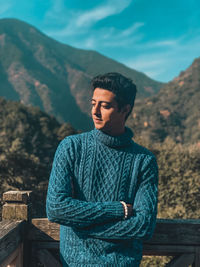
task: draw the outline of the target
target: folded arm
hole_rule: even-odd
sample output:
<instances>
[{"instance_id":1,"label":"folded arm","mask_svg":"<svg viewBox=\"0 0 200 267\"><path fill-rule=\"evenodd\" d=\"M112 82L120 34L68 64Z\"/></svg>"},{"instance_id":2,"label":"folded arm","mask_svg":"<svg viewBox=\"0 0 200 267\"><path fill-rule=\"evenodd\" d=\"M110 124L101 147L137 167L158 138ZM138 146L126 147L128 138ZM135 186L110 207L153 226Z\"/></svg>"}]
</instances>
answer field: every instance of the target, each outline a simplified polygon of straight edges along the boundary
<instances>
[{"instance_id":1,"label":"folded arm","mask_svg":"<svg viewBox=\"0 0 200 267\"><path fill-rule=\"evenodd\" d=\"M94 226L82 229L82 231L92 237L103 239L139 239L144 240L148 239L152 236L156 221L157 207L157 192L158 172L156 160L152 158L147 160L142 169L141 175L140 177L141 181L138 188L134 202L133 207L133 216L126 220L122 220Z\"/></svg>"},{"instance_id":2,"label":"folded arm","mask_svg":"<svg viewBox=\"0 0 200 267\"><path fill-rule=\"evenodd\" d=\"M70 140L66 141L66 140L60 144L56 152L51 173L50 178L48 189L47 196L46 206L47 216L49 220L61 224L73 227L86 227L103 222L106 223L113 221L121 220L124 216L124 212L123 207L121 203L117 201L113 202L91 202L83 201L76 199L72 198L72 186L71 179L72 175L71 170L73 154L72 147Z\"/></svg>"}]
</instances>

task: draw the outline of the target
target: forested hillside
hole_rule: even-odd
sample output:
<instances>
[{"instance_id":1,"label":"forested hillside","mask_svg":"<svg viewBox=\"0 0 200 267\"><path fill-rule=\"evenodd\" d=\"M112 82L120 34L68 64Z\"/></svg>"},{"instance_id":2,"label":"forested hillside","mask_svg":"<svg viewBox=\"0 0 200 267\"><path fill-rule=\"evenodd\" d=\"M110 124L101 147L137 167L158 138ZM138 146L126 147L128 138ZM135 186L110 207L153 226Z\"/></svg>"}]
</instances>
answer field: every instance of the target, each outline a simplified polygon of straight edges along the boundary
<instances>
[{"instance_id":1,"label":"forested hillside","mask_svg":"<svg viewBox=\"0 0 200 267\"><path fill-rule=\"evenodd\" d=\"M27 107L19 103L10 101L0 98L0 196L5 191L14 189L25 190L33 190L38 200L36 205L37 213L44 216L44 201L52 162L55 151L58 144L65 136L77 133L69 124L61 124L53 117L51 117L37 108L31 107Z\"/></svg>"},{"instance_id":2,"label":"forested hillside","mask_svg":"<svg viewBox=\"0 0 200 267\"><path fill-rule=\"evenodd\" d=\"M172 138L175 142L192 144L200 142L200 75L200 58L197 58L189 68L182 72L175 79L164 86L157 95L143 100L138 100L128 122L128 124L134 131L136 135L141 136L151 142L163 142L168 137Z\"/></svg>"},{"instance_id":3,"label":"forested hillside","mask_svg":"<svg viewBox=\"0 0 200 267\"><path fill-rule=\"evenodd\" d=\"M146 146L156 155L159 168L159 178L158 211L158 218L191 219L200 219L200 192L199 188L200 180L200 145L184 145L175 143L171 138L167 138L163 143L148 143L144 140L139 138L138 142ZM141 267L164 267L166 263L170 261L170 257L156 256L158 257L144 257L142 262Z\"/></svg>"}]
</instances>

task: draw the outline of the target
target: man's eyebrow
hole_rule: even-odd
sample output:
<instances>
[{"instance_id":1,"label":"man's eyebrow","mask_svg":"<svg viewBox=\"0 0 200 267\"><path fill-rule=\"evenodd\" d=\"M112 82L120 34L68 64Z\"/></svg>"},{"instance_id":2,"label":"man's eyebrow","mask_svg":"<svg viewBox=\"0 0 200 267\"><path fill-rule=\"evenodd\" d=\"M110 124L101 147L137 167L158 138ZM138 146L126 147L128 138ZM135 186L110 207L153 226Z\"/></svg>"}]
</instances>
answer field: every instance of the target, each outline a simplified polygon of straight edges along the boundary
<instances>
[{"instance_id":1,"label":"man's eyebrow","mask_svg":"<svg viewBox=\"0 0 200 267\"><path fill-rule=\"evenodd\" d=\"M101 103L111 104L113 102L105 101L98 101ZM96 102L96 100L94 99L92 99L90 100Z\"/></svg>"}]
</instances>

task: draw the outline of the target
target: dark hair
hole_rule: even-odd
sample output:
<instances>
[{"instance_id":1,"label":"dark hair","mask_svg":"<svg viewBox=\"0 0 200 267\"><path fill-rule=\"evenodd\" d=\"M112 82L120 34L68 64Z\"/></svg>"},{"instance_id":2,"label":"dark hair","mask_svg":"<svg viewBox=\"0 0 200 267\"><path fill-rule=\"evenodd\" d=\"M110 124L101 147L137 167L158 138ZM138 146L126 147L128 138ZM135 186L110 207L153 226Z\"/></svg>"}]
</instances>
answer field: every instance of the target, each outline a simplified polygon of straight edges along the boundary
<instances>
[{"instance_id":1,"label":"dark hair","mask_svg":"<svg viewBox=\"0 0 200 267\"><path fill-rule=\"evenodd\" d=\"M130 104L131 108L131 109L128 115L127 113L127 117L129 116L133 108L137 91L136 86L132 81L132 80L126 77L119 73L113 72L112 73L108 73L94 77L91 82L92 91L93 91L97 88L100 88L108 90L112 92L116 95L116 102L117 100L119 111L123 107L128 104Z\"/></svg>"}]
</instances>

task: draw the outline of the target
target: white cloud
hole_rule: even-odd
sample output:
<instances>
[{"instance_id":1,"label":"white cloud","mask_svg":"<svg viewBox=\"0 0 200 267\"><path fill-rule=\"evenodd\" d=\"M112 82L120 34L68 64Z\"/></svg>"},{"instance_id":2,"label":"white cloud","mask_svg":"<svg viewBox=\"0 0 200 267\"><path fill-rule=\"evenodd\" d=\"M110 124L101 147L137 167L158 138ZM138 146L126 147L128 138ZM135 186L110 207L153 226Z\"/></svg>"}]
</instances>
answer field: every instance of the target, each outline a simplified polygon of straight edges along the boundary
<instances>
[{"instance_id":1,"label":"white cloud","mask_svg":"<svg viewBox=\"0 0 200 267\"><path fill-rule=\"evenodd\" d=\"M53 3L51 10L50 11L53 15L54 13L57 14L64 11L63 9L65 8L63 0L55 0L57 1L52 1L52 5Z\"/></svg>"},{"instance_id":2,"label":"white cloud","mask_svg":"<svg viewBox=\"0 0 200 267\"><path fill-rule=\"evenodd\" d=\"M156 46L162 47L163 46L172 46L177 45L178 41L179 40L166 40L162 41L156 42L151 45Z\"/></svg>"},{"instance_id":3,"label":"white cloud","mask_svg":"<svg viewBox=\"0 0 200 267\"><path fill-rule=\"evenodd\" d=\"M163 64L164 64L165 59L164 61L164 59L160 59L156 58L157 56L158 55L154 55L152 56L146 55L145 57L141 57L135 60L132 59L132 60L128 62L129 61L125 62L130 66L135 69L142 70L140 69L145 69L157 67Z\"/></svg>"},{"instance_id":4,"label":"white cloud","mask_svg":"<svg viewBox=\"0 0 200 267\"><path fill-rule=\"evenodd\" d=\"M134 46L138 43L143 39L143 34L140 32L138 32L139 29L144 26L144 23L140 22L136 22L128 28L124 30L121 30L112 28L112 30L108 31L108 29L103 30L108 32L109 33L105 36L104 34L103 46L106 47L123 47ZM100 36L101 38L101 33Z\"/></svg>"},{"instance_id":5,"label":"white cloud","mask_svg":"<svg viewBox=\"0 0 200 267\"><path fill-rule=\"evenodd\" d=\"M165 72L161 69L156 69L158 70L153 70L155 71L151 70L143 72L144 73L149 77L151 77L151 78L156 80L160 78L158 77L164 73Z\"/></svg>"},{"instance_id":6,"label":"white cloud","mask_svg":"<svg viewBox=\"0 0 200 267\"><path fill-rule=\"evenodd\" d=\"M109 0L103 5L96 6L95 8L86 11L80 10L67 10L63 5L63 0L59 0L59 2L53 5L46 15L47 18L54 18L56 17L58 21L62 22L65 20L63 24L63 28L60 30L48 31L48 35L49 34L58 38L59 37L74 36L80 34L88 33L92 26L97 22L104 19L109 16L121 13L124 9L130 5L131 0Z\"/></svg>"},{"instance_id":7,"label":"white cloud","mask_svg":"<svg viewBox=\"0 0 200 267\"><path fill-rule=\"evenodd\" d=\"M45 18L48 24L51 22L51 23L55 22L60 25L61 24L66 23L66 19L69 17L71 17L71 14L69 14L69 9L68 11L65 7L64 1L62 0L55 0L57 1L52 0L49 9L46 11Z\"/></svg>"},{"instance_id":8,"label":"white cloud","mask_svg":"<svg viewBox=\"0 0 200 267\"><path fill-rule=\"evenodd\" d=\"M164 40L148 43L144 43L137 46L137 49L141 48L143 52L142 54L140 49L139 52L139 56L135 54L132 58L125 58L122 60L118 59L129 67L140 71L144 73L154 79L165 81L165 82L171 80L176 76L178 76L181 70L185 70L191 64L193 59L200 56L200 39L199 35L194 35L198 37L196 37L187 39L186 34L175 40Z\"/></svg>"},{"instance_id":9,"label":"white cloud","mask_svg":"<svg viewBox=\"0 0 200 267\"><path fill-rule=\"evenodd\" d=\"M12 6L12 1L6 0L8 1L2 0L0 2L0 14L1 16L6 15L6 12L9 11Z\"/></svg>"},{"instance_id":10,"label":"white cloud","mask_svg":"<svg viewBox=\"0 0 200 267\"><path fill-rule=\"evenodd\" d=\"M153 41L153 40L151 41L139 43L137 48L148 50L146 49L174 49L174 48L179 46L179 45L182 41L181 39L183 38L176 38L178 39L173 39L159 40Z\"/></svg>"},{"instance_id":11,"label":"white cloud","mask_svg":"<svg viewBox=\"0 0 200 267\"><path fill-rule=\"evenodd\" d=\"M87 38L83 44L82 42L82 46L87 49L94 49L96 46L96 42L94 38L88 38L88 40Z\"/></svg>"},{"instance_id":12,"label":"white cloud","mask_svg":"<svg viewBox=\"0 0 200 267\"><path fill-rule=\"evenodd\" d=\"M138 31L144 26L144 22L136 22L131 25L125 29L118 29L114 27L103 27L99 29L95 29L94 25L99 21L103 20L109 16L121 13L121 12L131 4L131 0L109 0L104 3L93 8L89 10L66 10L63 0L58 0L52 6L47 15L47 19L53 19L57 16L58 24L59 22L64 26L57 28L55 25L55 27L45 31L49 35L59 40L80 48L99 50L105 47L121 47L132 46L143 38L143 34ZM63 10L65 14L62 14Z\"/></svg>"},{"instance_id":13,"label":"white cloud","mask_svg":"<svg viewBox=\"0 0 200 267\"><path fill-rule=\"evenodd\" d=\"M132 60L127 60L123 63L133 69L140 71L153 78L156 79L165 71L165 67L168 65L168 61L169 61L168 57L165 57L161 54L142 54L144 55L134 58L130 59Z\"/></svg>"},{"instance_id":14,"label":"white cloud","mask_svg":"<svg viewBox=\"0 0 200 267\"><path fill-rule=\"evenodd\" d=\"M104 5L98 6L91 10L84 12L78 16L77 20L76 21L76 26L78 27L82 27L91 26L92 24L105 18L112 15L117 14L123 11L131 2L130 0L123 0L125 1L119 0L110 0Z\"/></svg>"},{"instance_id":15,"label":"white cloud","mask_svg":"<svg viewBox=\"0 0 200 267\"><path fill-rule=\"evenodd\" d=\"M128 36L129 36L133 34L140 28L145 25L144 24L143 22L137 22L135 23L127 29L125 29L125 30L121 32L121 36L125 36L123 37Z\"/></svg>"},{"instance_id":16,"label":"white cloud","mask_svg":"<svg viewBox=\"0 0 200 267\"><path fill-rule=\"evenodd\" d=\"M89 34L88 33L82 38L85 39L81 42L81 46L82 48L99 49L105 47L109 48L113 47L124 47L133 46L137 44L138 42L142 40L143 36L144 35L137 31L145 24L141 22L136 22L128 28L124 30L113 28L115 27L107 27L96 30L91 30Z\"/></svg>"},{"instance_id":17,"label":"white cloud","mask_svg":"<svg viewBox=\"0 0 200 267\"><path fill-rule=\"evenodd\" d=\"M124 29L115 28L115 23L112 27L106 26L96 29L94 27L97 22L101 21L109 16L113 16L121 12L130 5L131 0L108 0L101 4L88 10L67 10L64 4L64 0L55 0L50 13L48 14L57 19L56 22L58 27L55 26L53 31L45 31L51 36L76 47L96 50L110 57L114 56L117 61L121 62L130 67L143 72L155 79L166 81L174 78L175 75L178 75L177 70L184 69L191 63L191 59L200 56L200 30L194 29L185 33L185 35L174 38L171 36L165 39L145 40L151 36L145 32L147 30L142 26L147 25L142 21L136 21L131 25ZM119 51L116 55L115 51Z\"/></svg>"}]
</instances>

